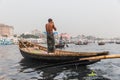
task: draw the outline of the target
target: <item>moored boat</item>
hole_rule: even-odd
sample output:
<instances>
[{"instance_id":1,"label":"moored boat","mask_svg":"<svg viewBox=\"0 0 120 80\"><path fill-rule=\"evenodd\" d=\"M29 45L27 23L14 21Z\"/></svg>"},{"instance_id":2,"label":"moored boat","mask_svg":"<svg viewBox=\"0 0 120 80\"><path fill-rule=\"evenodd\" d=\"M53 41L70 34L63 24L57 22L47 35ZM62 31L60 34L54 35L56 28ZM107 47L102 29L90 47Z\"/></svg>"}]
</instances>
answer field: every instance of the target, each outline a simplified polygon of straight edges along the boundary
<instances>
[{"instance_id":1,"label":"moored boat","mask_svg":"<svg viewBox=\"0 0 120 80\"><path fill-rule=\"evenodd\" d=\"M55 48L64 48L65 46L65 44L57 44L56 43Z\"/></svg>"},{"instance_id":2,"label":"moored boat","mask_svg":"<svg viewBox=\"0 0 120 80\"><path fill-rule=\"evenodd\" d=\"M105 45L105 42L98 42L98 45Z\"/></svg>"},{"instance_id":3,"label":"moored boat","mask_svg":"<svg viewBox=\"0 0 120 80\"><path fill-rule=\"evenodd\" d=\"M65 46L65 42L62 37L63 36L61 36L58 43L55 44L55 48L64 48Z\"/></svg>"},{"instance_id":4,"label":"moored boat","mask_svg":"<svg viewBox=\"0 0 120 80\"><path fill-rule=\"evenodd\" d=\"M87 42L78 42L74 44L78 45L87 45L89 43Z\"/></svg>"},{"instance_id":5,"label":"moored boat","mask_svg":"<svg viewBox=\"0 0 120 80\"><path fill-rule=\"evenodd\" d=\"M116 42L116 44L120 44L120 42Z\"/></svg>"}]
</instances>

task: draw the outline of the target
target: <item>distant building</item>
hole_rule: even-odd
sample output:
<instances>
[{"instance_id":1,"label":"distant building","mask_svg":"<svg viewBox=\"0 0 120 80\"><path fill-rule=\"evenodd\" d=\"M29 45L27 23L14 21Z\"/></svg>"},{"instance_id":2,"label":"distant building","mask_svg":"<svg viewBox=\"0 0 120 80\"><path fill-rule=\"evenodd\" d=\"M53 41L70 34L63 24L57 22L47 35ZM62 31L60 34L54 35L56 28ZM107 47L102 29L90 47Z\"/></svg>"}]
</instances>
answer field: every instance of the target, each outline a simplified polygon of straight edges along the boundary
<instances>
[{"instance_id":1,"label":"distant building","mask_svg":"<svg viewBox=\"0 0 120 80\"><path fill-rule=\"evenodd\" d=\"M33 35L37 35L37 37L40 33L41 32L37 29L36 29L31 32Z\"/></svg>"},{"instance_id":2,"label":"distant building","mask_svg":"<svg viewBox=\"0 0 120 80\"><path fill-rule=\"evenodd\" d=\"M0 24L0 36L5 37L10 37L14 35L14 30L13 26L6 25L4 24Z\"/></svg>"},{"instance_id":3,"label":"distant building","mask_svg":"<svg viewBox=\"0 0 120 80\"><path fill-rule=\"evenodd\" d=\"M69 40L71 36L69 34L65 33L61 33L60 36L62 36L63 39Z\"/></svg>"},{"instance_id":4,"label":"distant building","mask_svg":"<svg viewBox=\"0 0 120 80\"><path fill-rule=\"evenodd\" d=\"M60 36L62 36L62 38L66 43L70 42L70 40L71 36L69 34L65 33L61 33Z\"/></svg>"},{"instance_id":5,"label":"distant building","mask_svg":"<svg viewBox=\"0 0 120 80\"><path fill-rule=\"evenodd\" d=\"M36 36L39 36L41 39L43 37L43 33L41 33L41 31L37 29L36 29L31 32L31 33Z\"/></svg>"}]
</instances>

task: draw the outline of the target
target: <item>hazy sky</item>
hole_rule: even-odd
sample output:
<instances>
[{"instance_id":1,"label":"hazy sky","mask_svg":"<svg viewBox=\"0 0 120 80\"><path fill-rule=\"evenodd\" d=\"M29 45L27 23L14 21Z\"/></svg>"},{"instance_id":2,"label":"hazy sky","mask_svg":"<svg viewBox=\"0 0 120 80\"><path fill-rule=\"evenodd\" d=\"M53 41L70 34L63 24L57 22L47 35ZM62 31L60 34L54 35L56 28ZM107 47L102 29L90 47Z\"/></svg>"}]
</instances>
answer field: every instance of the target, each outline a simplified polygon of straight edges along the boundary
<instances>
[{"instance_id":1,"label":"hazy sky","mask_svg":"<svg viewBox=\"0 0 120 80\"><path fill-rule=\"evenodd\" d=\"M18 33L28 32L34 29L38 29L42 31L42 32L45 31L45 25L47 22L48 18L53 18L55 25L56 26L59 33L64 32L66 32L73 35L83 34L87 35L91 35L99 37L120 37L120 1L118 0L0 0L0 23L6 24L9 25L14 26L15 30L15 31L13 32Z\"/></svg>"}]
</instances>

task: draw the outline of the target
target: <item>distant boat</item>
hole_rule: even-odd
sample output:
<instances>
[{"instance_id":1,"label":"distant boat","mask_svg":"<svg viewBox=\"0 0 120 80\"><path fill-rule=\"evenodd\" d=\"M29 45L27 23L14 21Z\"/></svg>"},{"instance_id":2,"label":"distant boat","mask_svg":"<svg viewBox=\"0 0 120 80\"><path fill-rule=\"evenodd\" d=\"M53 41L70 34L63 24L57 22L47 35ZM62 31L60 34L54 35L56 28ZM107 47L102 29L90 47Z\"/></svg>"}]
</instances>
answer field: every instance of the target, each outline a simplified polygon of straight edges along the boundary
<instances>
[{"instance_id":1,"label":"distant boat","mask_svg":"<svg viewBox=\"0 0 120 80\"><path fill-rule=\"evenodd\" d=\"M64 48L65 46L65 44L57 44L56 43L55 48Z\"/></svg>"},{"instance_id":2,"label":"distant boat","mask_svg":"<svg viewBox=\"0 0 120 80\"><path fill-rule=\"evenodd\" d=\"M5 39L0 39L0 45L10 45L15 43L10 39L5 38L3 38Z\"/></svg>"},{"instance_id":3,"label":"distant boat","mask_svg":"<svg viewBox=\"0 0 120 80\"><path fill-rule=\"evenodd\" d=\"M85 42L79 41L74 44L79 45L87 45L88 43L89 42Z\"/></svg>"},{"instance_id":4,"label":"distant boat","mask_svg":"<svg viewBox=\"0 0 120 80\"><path fill-rule=\"evenodd\" d=\"M65 47L65 43L62 38L62 35L59 40L59 43L55 44L55 48L64 48Z\"/></svg>"},{"instance_id":5,"label":"distant boat","mask_svg":"<svg viewBox=\"0 0 120 80\"><path fill-rule=\"evenodd\" d=\"M98 45L105 45L105 42L98 42Z\"/></svg>"},{"instance_id":6,"label":"distant boat","mask_svg":"<svg viewBox=\"0 0 120 80\"><path fill-rule=\"evenodd\" d=\"M120 42L116 42L116 44L120 44Z\"/></svg>"}]
</instances>

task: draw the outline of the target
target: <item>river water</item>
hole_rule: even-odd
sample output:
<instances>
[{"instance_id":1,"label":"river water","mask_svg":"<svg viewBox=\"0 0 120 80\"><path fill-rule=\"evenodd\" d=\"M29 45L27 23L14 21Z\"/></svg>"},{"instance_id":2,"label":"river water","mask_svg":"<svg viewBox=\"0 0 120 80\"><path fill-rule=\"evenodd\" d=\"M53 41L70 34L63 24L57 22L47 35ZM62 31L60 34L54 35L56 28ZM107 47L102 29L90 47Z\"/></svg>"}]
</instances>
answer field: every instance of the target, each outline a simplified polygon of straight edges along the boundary
<instances>
[{"instance_id":1,"label":"river water","mask_svg":"<svg viewBox=\"0 0 120 80\"><path fill-rule=\"evenodd\" d=\"M101 60L101 61L90 65L84 66L73 65L71 66L63 66L65 65L60 66L56 66L39 68L39 67L45 65L39 61L27 60L22 57L19 51L18 45L1 45L0 48L0 80L120 80L120 59L107 59ZM111 44L107 44L100 46L94 43L90 43L92 44L85 45L81 45L69 44L69 47L64 47L66 48L61 50L65 50L81 52L100 51L109 51L111 55L112 54L120 54L120 44L114 44L116 43Z\"/></svg>"}]
</instances>

